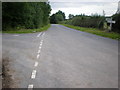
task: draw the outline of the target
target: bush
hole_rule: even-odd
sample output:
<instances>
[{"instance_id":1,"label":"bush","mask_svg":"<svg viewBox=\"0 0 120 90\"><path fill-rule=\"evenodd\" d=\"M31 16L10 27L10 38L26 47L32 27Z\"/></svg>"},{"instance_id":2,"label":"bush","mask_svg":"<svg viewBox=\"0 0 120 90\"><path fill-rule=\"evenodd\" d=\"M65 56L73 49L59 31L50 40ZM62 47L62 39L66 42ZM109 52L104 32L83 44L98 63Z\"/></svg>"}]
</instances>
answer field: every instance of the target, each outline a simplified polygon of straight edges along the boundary
<instances>
[{"instance_id":1,"label":"bush","mask_svg":"<svg viewBox=\"0 0 120 90\"><path fill-rule=\"evenodd\" d=\"M76 26L85 27L98 28L103 28L103 24L105 19L105 17L99 16L87 16L83 15L85 16L79 15L78 16L74 16L72 19L66 20L64 24L68 24Z\"/></svg>"},{"instance_id":2,"label":"bush","mask_svg":"<svg viewBox=\"0 0 120 90\"><path fill-rule=\"evenodd\" d=\"M3 21L2 19L3 30L8 30L10 28L14 28L18 29L23 28L23 27L27 29L40 28L48 24L49 24L49 16L51 9L50 5L48 4L50 3L44 2L3 2L2 5L2 13Z\"/></svg>"},{"instance_id":3,"label":"bush","mask_svg":"<svg viewBox=\"0 0 120 90\"><path fill-rule=\"evenodd\" d=\"M112 19L116 21L116 23L114 24L113 25L112 31L120 33L120 14L116 14L112 16L114 18Z\"/></svg>"}]
</instances>

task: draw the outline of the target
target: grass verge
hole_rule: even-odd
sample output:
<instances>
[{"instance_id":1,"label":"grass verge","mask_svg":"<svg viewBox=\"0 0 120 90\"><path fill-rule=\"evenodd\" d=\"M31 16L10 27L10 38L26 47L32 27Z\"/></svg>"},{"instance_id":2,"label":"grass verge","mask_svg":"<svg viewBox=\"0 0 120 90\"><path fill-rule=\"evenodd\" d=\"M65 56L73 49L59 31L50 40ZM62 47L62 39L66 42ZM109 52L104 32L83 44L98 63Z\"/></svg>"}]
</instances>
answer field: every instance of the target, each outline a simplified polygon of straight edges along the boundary
<instances>
[{"instance_id":1,"label":"grass verge","mask_svg":"<svg viewBox=\"0 0 120 90\"><path fill-rule=\"evenodd\" d=\"M101 36L106 37L113 39L120 40L120 34L113 32L108 32L104 31L94 28L87 28L75 26L66 24L61 24L61 25L71 28L81 31L82 31L94 34Z\"/></svg>"},{"instance_id":2,"label":"grass verge","mask_svg":"<svg viewBox=\"0 0 120 90\"><path fill-rule=\"evenodd\" d=\"M20 34L25 33L32 33L45 31L50 27L50 23L49 25L47 25L41 28L37 29L27 29L15 30L2 31L2 33L16 33Z\"/></svg>"}]
</instances>

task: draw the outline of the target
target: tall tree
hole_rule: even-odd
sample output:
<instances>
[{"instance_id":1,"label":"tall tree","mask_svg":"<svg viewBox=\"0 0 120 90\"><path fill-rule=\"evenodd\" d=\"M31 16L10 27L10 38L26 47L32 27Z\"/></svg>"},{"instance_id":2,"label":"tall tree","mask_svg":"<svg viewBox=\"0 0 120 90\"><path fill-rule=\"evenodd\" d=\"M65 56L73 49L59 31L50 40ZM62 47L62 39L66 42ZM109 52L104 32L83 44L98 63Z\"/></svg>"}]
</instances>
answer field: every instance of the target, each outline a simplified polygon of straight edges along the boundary
<instances>
[{"instance_id":1,"label":"tall tree","mask_svg":"<svg viewBox=\"0 0 120 90\"><path fill-rule=\"evenodd\" d=\"M4 30L10 27L13 28L19 27L21 28L25 27L23 28L39 28L43 26L48 24L49 22L49 16L51 9L50 5L48 4L50 3L44 2L4 2L2 5L2 11L3 15L2 13L3 19L3 30Z\"/></svg>"},{"instance_id":2,"label":"tall tree","mask_svg":"<svg viewBox=\"0 0 120 90\"><path fill-rule=\"evenodd\" d=\"M59 14L62 15L62 16L65 21L65 13L60 10L55 14Z\"/></svg>"},{"instance_id":3,"label":"tall tree","mask_svg":"<svg viewBox=\"0 0 120 90\"><path fill-rule=\"evenodd\" d=\"M69 19L71 19L75 16L73 14L69 14L68 18L69 16Z\"/></svg>"},{"instance_id":4,"label":"tall tree","mask_svg":"<svg viewBox=\"0 0 120 90\"><path fill-rule=\"evenodd\" d=\"M65 13L59 10L59 11L54 14L50 17L50 22L53 23L57 24L58 23L65 20Z\"/></svg>"}]
</instances>

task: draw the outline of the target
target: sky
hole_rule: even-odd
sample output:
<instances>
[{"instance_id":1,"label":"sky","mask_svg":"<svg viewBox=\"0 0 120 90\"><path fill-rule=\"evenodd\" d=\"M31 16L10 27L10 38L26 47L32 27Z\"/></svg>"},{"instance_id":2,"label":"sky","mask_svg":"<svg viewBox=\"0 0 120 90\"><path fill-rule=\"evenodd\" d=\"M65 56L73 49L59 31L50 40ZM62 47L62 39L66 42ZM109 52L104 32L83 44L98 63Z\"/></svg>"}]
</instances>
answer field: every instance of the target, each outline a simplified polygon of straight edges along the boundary
<instances>
[{"instance_id":1,"label":"sky","mask_svg":"<svg viewBox=\"0 0 120 90\"><path fill-rule=\"evenodd\" d=\"M77 15L82 14L89 15L97 13L97 14L102 15L103 15L103 9L105 12L105 16L110 16L116 13L118 6L118 4L119 0L49 0L51 7L52 8L51 15L55 13L59 10L63 11L65 14L67 19L69 14Z\"/></svg>"}]
</instances>

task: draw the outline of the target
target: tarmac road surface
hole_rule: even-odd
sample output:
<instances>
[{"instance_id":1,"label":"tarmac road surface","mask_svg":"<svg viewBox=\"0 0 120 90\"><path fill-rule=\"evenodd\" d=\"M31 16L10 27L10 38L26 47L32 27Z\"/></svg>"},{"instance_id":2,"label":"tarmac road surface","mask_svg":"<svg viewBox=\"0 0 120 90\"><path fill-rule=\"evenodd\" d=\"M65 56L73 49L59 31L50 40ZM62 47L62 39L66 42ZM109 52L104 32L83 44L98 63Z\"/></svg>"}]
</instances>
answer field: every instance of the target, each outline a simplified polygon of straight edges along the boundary
<instances>
[{"instance_id":1,"label":"tarmac road surface","mask_svg":"<svg viewBox=\"0 0 120 90\"><path fill-rule=\"evenodd\" d=\"M116 40L111 39L79 31L65 27L66 26L52 24L50 28L46 31L41 33L21 34L3 34L2 37L3 46L3 50L2 54L4 59L9 61L9 67L10 71L8 72L13 76L11 77L14 84L10 87L27 88L80 88L117 88L118 86L118 41Z\"/></svg>"}]
</instances>

